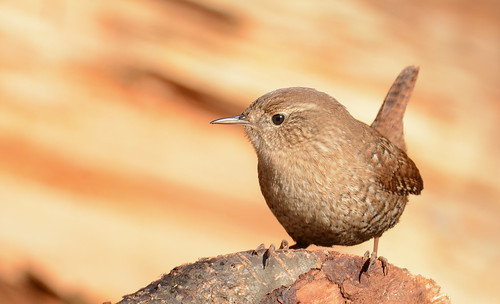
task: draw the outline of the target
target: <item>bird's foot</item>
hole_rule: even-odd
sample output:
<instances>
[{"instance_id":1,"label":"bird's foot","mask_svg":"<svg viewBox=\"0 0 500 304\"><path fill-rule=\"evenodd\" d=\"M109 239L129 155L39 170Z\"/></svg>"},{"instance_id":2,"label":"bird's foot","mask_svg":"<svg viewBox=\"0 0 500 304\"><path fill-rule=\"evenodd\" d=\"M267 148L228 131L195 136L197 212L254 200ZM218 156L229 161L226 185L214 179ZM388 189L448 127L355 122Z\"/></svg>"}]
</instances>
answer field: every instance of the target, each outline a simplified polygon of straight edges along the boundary
<instances>
[{"instance_id":1,"label":"bird's foot","mask_svg":"<svg viewBox=\"0 0 500 304\"><path fill-rule=\"evenodd\" d=\"M272 244L270 246L265 252L263 256L263 268L265 269L269 264L269 262L270 258L276 254L275 246L276 245Z\"/></svg>"},{"instance_id":2,"label":"bird's foot","mask_svg":"<svg viewBox=\"0 0 500 304\"><path fill-rule=\"evenodd\" d=\"M252 251L251 254L252 255L260 256L262 253L262 264L264 269L269 265L269 261L271 257L273 257L276 253L275 245L273 244L272 244L266 249L264 244L260 244L257 248ZM282 242L279 249L288 249L288 244L286 241L282 241Z\"/></svg>"},{"instance_id":3,"label":"bird's foot","mask_svg":"<svg viewBox=\"0 0 500 304\"><path fill-rule=\"evenodd\" d=\"M269 251L270 248L271 250L271 247L268 249L265 248L265 244L263 243L261 243L258 247L251 252L252 255L260 255L261 252L265 251ZM279 249L280 250L284 249L288 249L290 248L289 245L288 241L287 241L283 239L280 244ZM273 243L271 246L275 247L274 246Z\"/></svg>"},{"instance_id":4,"label":"bird's foot","mask_svg":"<svg viewBox=\"0 0 500 304\"><path fill-rule=\"evenodd\" d=\"M258 255L256 256L260 255L261 252L265 250L265 244L263 243L261 243L258 247L251 252L251 255Z\"/></svg>"},{"instance_id":5,"label":"bird's foot","mask_svg":"<svg viewBox=\"0 0 500 304\"><path fill-rule=\"evenodd\" d=\"M385 277L388 273L388 261L385 257L381 256L377 258L381 263L382 270Z\"/></svg>"},{"instance_id":6,"label":"bird's foot","mask_svg":"<svg viewBox=\"0 0 500 304\"><path fill-rule=\"evenodd\" d=\"M376 262L378 259L381 263L382 271L384 275L384 276L388 274L388 261L385 257L379 256L381 257L377 257L377 252L375 251L370 255L370 251L366 251L364 255L363 260L361 271L359 277L360 279L362 274L363 273L367 273L370 269Z\"/></svg>"},{"instance_id":7,"label":"bird's foot","mask_svg":"<svg viewBox=\"0 0 500 304\"><path fill-rule=\"evenodd\" d=\"M281 242L279 249L289 249L289 245L288 241L287 241L283 239Z\"/></svg>"}]
</instances>

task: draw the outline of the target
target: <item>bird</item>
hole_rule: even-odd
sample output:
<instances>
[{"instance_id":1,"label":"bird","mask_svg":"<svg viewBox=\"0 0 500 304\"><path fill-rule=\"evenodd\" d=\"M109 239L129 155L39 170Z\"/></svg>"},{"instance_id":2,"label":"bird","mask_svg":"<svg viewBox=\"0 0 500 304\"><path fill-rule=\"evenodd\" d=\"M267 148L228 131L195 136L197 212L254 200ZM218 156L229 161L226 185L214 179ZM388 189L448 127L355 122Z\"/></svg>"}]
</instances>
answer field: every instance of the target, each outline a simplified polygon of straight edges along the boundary
<instances>
[{"instance_id":1,"label":"bird","mask_svg":"<svg viewBox=\"0 0 500 304\"><path fill-rule=\"evenodd\" d=\"M258 98L239 115L213 120L211 124L241 124L257 155L258 161L257 167L260 189L268 206L281 225L295 242L290 248L306 248L310 245L327 246L339 245L350 246L374 239L374 245L371 257L368 250L365 254L370 266L379 258L382 262L382 267L386 269L387 260L378 256L378 242L383 233L398 223L408 201L409 194L419 195L423 189L423 180L417 167L407 154L403 128L403 117L420 68L408 65L398 76L391 87L373 123L368 125L354 118L342 104L328 94L312 88L296 87L277 89Z\"/></svg>"}]
</instances>

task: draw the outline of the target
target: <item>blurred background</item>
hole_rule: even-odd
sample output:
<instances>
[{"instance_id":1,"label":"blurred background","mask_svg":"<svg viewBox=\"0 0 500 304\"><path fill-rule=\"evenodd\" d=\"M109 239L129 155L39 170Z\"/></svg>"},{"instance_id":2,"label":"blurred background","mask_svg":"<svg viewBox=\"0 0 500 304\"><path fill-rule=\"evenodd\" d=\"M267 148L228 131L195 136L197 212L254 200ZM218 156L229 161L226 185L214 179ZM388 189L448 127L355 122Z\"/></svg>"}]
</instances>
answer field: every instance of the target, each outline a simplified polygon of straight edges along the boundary
<instances>
[{"instance_id":1,"label":"blurred background","mask_svg":"<svg viewBox=\"0 0 500 304\"><path fill-rule=\"evenodd\" d=\"M435 280L455 303L491 303L500 301L498 294L500 246L500 18L500 2L493 0L454 0L405 2L390 0L308 1L150 0L137 1L5 0L0 2L0 303L84 303L120 300L122 295L135 292L179 264L195 262L198 258L252 249L263 243L267 245L290 239L267 208L257 182L256 156L241 127L208 125L212 119L241 113L251 101L271 90L291 86L310 86L335 96L358 119L371 124L392 81L405 66L412 64L420 66L420 75L404 121L408 151L423 175L425 188L421 196L412 196L399 224L382 237L379 252L393 264ZM352 247L334 246L335 250L360 255L373 247L371 241Z\"/></svg>"}]
</instances>

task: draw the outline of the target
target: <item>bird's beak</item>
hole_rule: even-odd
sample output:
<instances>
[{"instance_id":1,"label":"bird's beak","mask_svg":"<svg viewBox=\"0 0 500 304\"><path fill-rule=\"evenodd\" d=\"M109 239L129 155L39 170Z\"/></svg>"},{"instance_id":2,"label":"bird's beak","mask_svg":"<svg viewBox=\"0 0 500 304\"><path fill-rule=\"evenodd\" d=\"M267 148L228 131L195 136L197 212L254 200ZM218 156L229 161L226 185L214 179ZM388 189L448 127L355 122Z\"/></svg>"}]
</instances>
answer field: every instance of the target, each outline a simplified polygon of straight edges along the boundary
<instances>
[{"instance_id":1,"label":"bird's beak","mask_svg":"<svg viewBox=\"0 0 500 304\"><path fill-rule=\"evenodd\" d=\"M209 122L212 124L235 124L244 125L251 124L243 114L235 116L217 119L213 121Z\"/></svg>"}]
</instances>

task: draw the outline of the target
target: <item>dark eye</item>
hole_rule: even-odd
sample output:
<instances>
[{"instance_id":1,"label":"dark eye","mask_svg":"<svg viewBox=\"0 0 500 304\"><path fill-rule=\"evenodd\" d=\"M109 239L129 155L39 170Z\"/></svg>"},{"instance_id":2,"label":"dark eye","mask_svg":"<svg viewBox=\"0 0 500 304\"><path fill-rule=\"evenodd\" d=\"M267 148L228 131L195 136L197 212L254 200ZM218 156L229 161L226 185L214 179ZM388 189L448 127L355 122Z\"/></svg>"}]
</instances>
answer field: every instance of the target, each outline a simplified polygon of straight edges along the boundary
<instances>
[{"instance_id":1,"label":"dark eye","mask_svg":"<svg viewBox=\"0 0 500 304\"><path fill-rule=\"evenodd\" d=\"M285 118L286 117L282 114L276 114L271 117L273 118L271 118L274 125L280 125L284 122Z\"/></svg>"}]
</instances>

